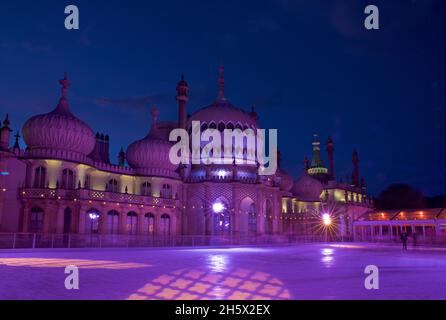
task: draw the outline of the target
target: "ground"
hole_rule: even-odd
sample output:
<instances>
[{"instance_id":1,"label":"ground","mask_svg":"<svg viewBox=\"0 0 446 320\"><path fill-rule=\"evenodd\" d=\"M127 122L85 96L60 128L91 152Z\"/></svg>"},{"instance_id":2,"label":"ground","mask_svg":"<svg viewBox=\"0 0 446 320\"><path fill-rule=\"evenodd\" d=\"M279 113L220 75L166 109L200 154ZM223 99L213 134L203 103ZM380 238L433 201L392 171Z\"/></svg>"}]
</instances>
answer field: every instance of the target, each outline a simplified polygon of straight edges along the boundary
<instances>
[{"instance_id":1,"label":"ground","mask_svg":"<svg viewBox=\"0 0 446 320\"><path fill-rule=\"evenodd\" d=\"M395 246L383 246L359 244L304 244L284 247L192 248L107 249L0 250L0 300L7 299L446 299L445 275L446 261L446 251L440 248L411 248L406 252ZM379 267L379 290L367 290L364 286L365 275L364 270L368 264ZM79 290L66 290L64 283L68 275L64 273L66 265L76 265L79 269Z\"/></svg>"}]
</instances>

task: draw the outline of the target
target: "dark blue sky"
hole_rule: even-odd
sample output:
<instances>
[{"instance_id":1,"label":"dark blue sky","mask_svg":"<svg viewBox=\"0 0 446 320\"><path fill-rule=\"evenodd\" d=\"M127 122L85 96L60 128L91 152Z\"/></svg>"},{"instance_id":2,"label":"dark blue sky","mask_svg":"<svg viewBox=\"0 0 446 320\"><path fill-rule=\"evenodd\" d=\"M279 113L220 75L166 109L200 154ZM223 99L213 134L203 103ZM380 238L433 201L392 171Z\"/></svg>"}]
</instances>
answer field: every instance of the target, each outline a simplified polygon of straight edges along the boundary
<instances>
[{"instance_id":1,"label":"dark blue sky","mask_svg":"<svg viewBox=\"0 0 446 320\"><path fill-rule=\"evenodd\" d=\"M73 83L70 92L71 110L95 130L109 133L111 138L111 156L114 160L120 147L144 136L149 129L151 104L155 103L161 111L160 120L176 119L175 85L183 72L190 87L189 113L213 101L217 93L216 84L218 66L221 61L225 64L226 95L233 103L248 110L255 103L263 128L278 128L284 167L296 177L301 173L302 161L306 154L311 156L312 133L316 130L324 141L330 133L335 140L335 163L337 176L351 175L351 152L356 147L360 156L360 174L365 177L370 192L375 195L391 182L406 182L420 188L427 194L446 193L446 124L446 36L446 2L441 0L395 0L389 1L331 0L209 1L34 1L13 0L0 2L0 110L2 115L9 111L13 129L20 129L26 119L35 114L49 111L55 107L60 93L58 82L66 69ZM363 26L365 5L373 3L380 7L381 31L366 31ZM80 8L80 31L67 31L64 27L64 6L75 3Z\"/></svg>"}]
</instances>

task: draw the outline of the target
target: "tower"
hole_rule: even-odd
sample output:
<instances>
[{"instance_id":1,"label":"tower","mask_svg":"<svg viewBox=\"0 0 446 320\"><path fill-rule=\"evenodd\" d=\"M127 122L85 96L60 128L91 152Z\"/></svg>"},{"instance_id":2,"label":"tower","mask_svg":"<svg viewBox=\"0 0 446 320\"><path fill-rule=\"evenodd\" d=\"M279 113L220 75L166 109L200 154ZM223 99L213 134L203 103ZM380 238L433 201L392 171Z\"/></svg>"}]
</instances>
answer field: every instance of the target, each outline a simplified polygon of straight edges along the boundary
<instances>
[{"instance_id":1,"label":"tower","mask_svg":"<svg viewBox=\"0 0 446 320\"><path fill-rule=\"evenodd\" d=\"M352 185L359 187L359 159L358 152L355 150L354 149L352 156L353 169L352 180Z\"/></svg>"},{"instance_id":2,"label":"tower","mask_svg":"<svg viewBox=\"0 0 446 320\"><path fill-rule=\"evenodd\" d=\"M176 100L178 101L178 122L179 128L181 128L185 129L186 127L186 104L189 98L188 99L188 94L189 88L187 83L184 79L184 74L183 76L182 74L181 79L178 83L176 88L177 92Z\"/></svg>"},{"instance_id":3,"label":"tower","mask_svg":"<svg viewBox=\"0 0 446 320\"><path fill-rule=\"evenodd\" d=\"M326 145L327 152L329 165L328 170L329 179L332 180L336 179L335 178L334 169L334 146L333 139L330 137L329 136Z\"/></svg>"},{"instance_id":4,"label":"tower","mask_svg":"<svg viewBox=\"0 0 446 320\"><path fill-rule=\"evenodd\" d=\"M123 148L122 146L118 155L118 165L121 166L125 166L125 160L126 156L124 151Z\"/></svg>"}]
</instances>

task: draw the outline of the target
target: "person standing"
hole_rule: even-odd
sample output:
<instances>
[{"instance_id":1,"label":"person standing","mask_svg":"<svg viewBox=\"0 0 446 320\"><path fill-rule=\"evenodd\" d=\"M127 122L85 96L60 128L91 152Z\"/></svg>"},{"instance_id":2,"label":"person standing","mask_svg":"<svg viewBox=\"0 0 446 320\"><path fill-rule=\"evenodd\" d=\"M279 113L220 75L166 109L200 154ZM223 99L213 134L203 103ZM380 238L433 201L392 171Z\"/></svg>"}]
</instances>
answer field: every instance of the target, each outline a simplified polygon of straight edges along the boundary
<instances>
[{"instance_id":1,"label":"person standing","mask_svg":"<svg viewBox=\"0 0 446 320\"><path fill-rule=\"evenodd\" d=\"M406 231L405 231L401 234L400 238L402 242L403 246L403 250L406 250L407 252L407 245L408 235Z\"/></svg>"}]
</instances>

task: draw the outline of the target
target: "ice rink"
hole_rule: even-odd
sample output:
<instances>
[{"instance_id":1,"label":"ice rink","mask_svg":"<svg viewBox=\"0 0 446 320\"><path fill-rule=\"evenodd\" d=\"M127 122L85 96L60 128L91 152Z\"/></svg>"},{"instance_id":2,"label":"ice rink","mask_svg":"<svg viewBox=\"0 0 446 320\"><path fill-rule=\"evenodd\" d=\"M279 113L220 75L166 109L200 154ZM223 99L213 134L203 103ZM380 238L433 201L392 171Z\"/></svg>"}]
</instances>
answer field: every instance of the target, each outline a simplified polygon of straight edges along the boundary
<instances>
[{"instance_id":1,"label":"ice rink","mask_svg":"<svg viewBox=\"0 0 446 320\"><path fill-rule=\"evenodd\" d=\"M305 244L285 247L189 248L111 249L31 250L0 251L0 299L446 299L446 249L410 248L406 253L396 246L380 246L360 244ZM379 290L367 290L364 285L365 275L364 270L367 265L376 265L379 269ZM79 269L79 290L66 290L64 283L67 276L64 272L67 265L76 265Z\"/></svg>"}]
</instances>

